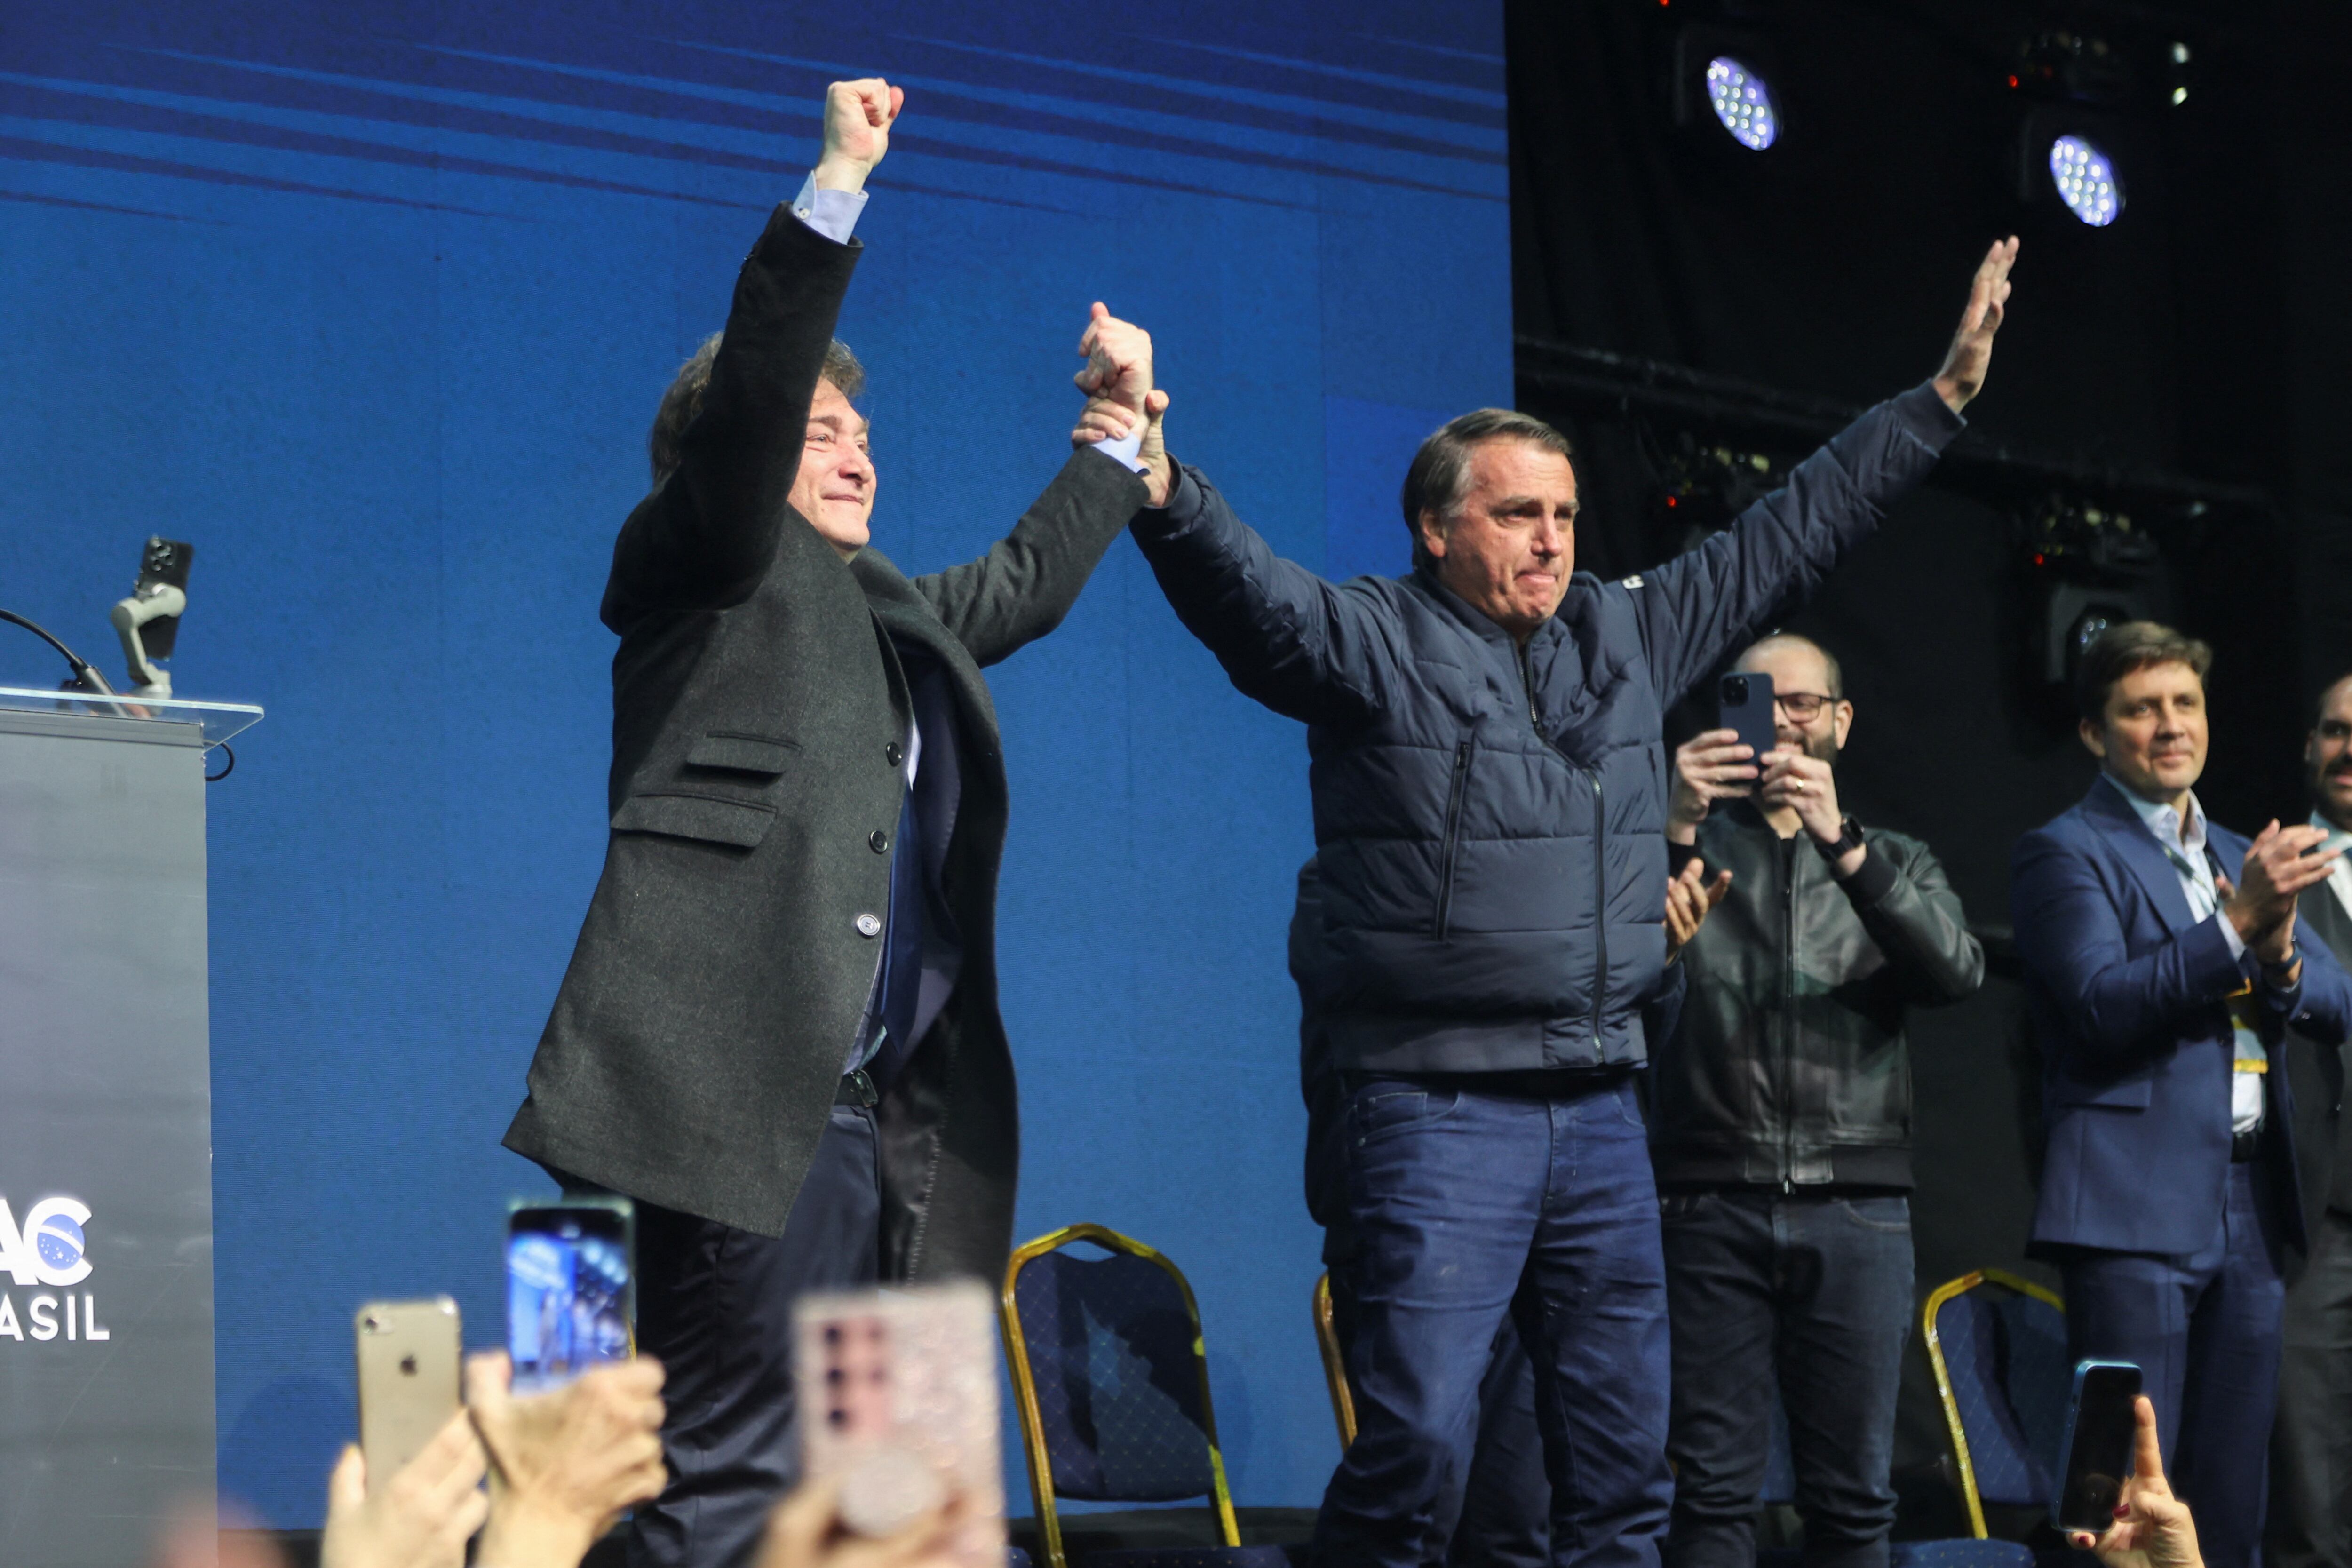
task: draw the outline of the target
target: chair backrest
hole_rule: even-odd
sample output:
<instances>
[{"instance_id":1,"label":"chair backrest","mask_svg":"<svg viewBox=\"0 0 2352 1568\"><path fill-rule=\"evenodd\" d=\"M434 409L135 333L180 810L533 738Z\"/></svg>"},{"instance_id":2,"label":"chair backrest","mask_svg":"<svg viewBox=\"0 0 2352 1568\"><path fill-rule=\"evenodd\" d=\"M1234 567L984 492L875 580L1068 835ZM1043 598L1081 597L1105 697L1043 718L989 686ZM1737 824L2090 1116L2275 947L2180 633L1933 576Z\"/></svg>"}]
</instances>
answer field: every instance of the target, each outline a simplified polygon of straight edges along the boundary
<instances>
[{"instance_id":1,"label":"chair backrest","mask_svg":"<svg viewBox=\"0 0 2352 1568\"><path fill-rule=\"evenodd\" d=\"M1100 1226L1076 1224L1016 1247L1008 1264L1002 1297L1003 1327L1045 1555L1054 1568L1064 1564L1055 1499L1156 1503L1203 1497L1213 1503L1224 1543L1237 1546L1239 1537L1215 1431L1197 1304L1180 1269L1155 1250ZM1085 1258L1063 1249L1083 1241L1108 1255Z\"/></svg>"},{"instance_id":2,"label":"chair backrest","mask_svg":"<svg viewBox=\"0 0 2352 1568\"><path fill-rule=\"evenodd\" d=\"M1356 1429L1353 1398L1336 1331L1328 1270L1318 1278L1311 1298L1311 1313L1330 1400L1343 1453L1352 1445Z\"/></svg>"},{"instance_id":3,"label":"chair backrest","mask_svg":"<svg viewBox=\"0 0 2352 1568\"><path fill-rule=\"evenodd\" d=\"M1948 1282L1930 1294L1923 1312L1923 1331L1952 1437L1964 1497L1976 1537L1986 1538L1983 1502L2031 1507L2048 1506L2072 1382L2063 1304L2053 1293L2017 1276L1987 1268Z\"/></svg>"}]
</instances>

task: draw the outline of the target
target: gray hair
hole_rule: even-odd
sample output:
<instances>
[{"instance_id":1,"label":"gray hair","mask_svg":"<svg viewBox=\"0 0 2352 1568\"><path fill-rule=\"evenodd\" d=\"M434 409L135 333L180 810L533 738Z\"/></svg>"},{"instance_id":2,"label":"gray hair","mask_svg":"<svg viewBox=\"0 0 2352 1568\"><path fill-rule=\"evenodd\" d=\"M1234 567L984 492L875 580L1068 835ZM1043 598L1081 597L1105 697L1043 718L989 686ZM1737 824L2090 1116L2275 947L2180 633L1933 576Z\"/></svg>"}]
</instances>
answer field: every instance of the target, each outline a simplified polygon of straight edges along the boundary
<instances>
[{"instance_id":1,"label":"gray hair","mask_svg":"<svg viewBox=\"0 0 2352 1568\"><path fill-rule=\"evenodd\" d=\"M1556 453L1573 463L1573 451L1567 437L1543 420L1512 410L1490 407L1471 411L1448 422L1423 440L1407 471L1402 489L1402 507L1412 541L1412 563L1417 570L1433 564L1421 533L1420 517L1425 510L1445 519L1459 506L1467 489L1469 456L1483 442L1498 439L1524 440Z\"/></svg>"},{"instance_id":2,"label":"gray hair","mask_svg":"<svg viewBox=\"0 0 2352 1568\"><path fill-rule=\"evenodd\" d=\"M684 435L701 410L713 363L724 334L714 332L682 363L662 398L648 437L648 451L655 484L659 485L680 463ZM854 353L836 339L828 343L819 378L833 384L846 398L855 399L865 391L866 373Z\"/></svg>"}]
</instances>

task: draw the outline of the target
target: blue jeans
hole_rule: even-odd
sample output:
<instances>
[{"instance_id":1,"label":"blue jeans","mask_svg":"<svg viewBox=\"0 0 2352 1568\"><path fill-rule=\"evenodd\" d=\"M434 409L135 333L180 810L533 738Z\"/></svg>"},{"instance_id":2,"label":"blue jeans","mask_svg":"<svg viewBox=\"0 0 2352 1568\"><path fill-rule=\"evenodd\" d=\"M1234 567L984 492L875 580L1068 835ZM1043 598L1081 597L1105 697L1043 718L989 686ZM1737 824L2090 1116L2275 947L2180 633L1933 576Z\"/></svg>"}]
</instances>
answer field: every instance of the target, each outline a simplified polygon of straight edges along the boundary
<instances>
[{"instance_id":1,"label":"blue jeans","mask_svg":"<svg viewBox=\"0 0 2352 1568\"><path fill-rule=\"evenodd\" d=\"M2284 1289L2280 1267L2277 1213L2267 1173L2249 1163L2231 1164L2221 1223L2210 1243L2195 1254L2180 1258L2081 1249L2068 1254L2062 1264L2071 1355L2137 1363L2155 1409L2169 1485L2193 1507L2201 1553L2209 1568L2251 1568L2258 1562L2267 1492L2267 1465L2282 1354Z\"/></svg>"},{"instance_id":2,"label":"blue jeans","mask_svg":"<svg viewBox=\"0 0 2352 1568\"><path fill-rule=\"evenodd\" d=\"M1515 1319L1533 1365L1536 1414L1551 1488L1551 1561L1605 1568L1653 1568L1674 1492L1665 1460L1668 1358L1664 1288L1654 1190L1639 1107L1629 1079L1449 1074L1444 1077L1350 1077L1347 1099L1347 1201L1360 1247L1353 1269L1358 1322L1348 1353L1360 1429L1327 1490L1315 1537L1316 1557L1324 1563L1418 1566L1449 1471L1467 1473L1484 1380L1504 1316Z\"/></svg>"},{"instance_id":3,"label":"blue jeans","mask_svg":"<svg viewBox=\"0 0 2352 1568\"><path fill-rule=\"evenodd\" d=\"M1434 1506L1434 1533L1424 1560L1454 1568L1539 1568L1549 1562L1549 1488L1535 1408L1533 1372L1516 1324L1507 1320L1496 1336L1480 1386L1475 1440L1466 1472L1453 1470ZM1333 1323L1343 1358L1353 1341L1356 1319L1351 1267L1335 1264L1331 1277Z\"/></svg>"},{"instance_id":4,"label":"blue jeans","mask_svg":"<svg viewBox=\"0 0 2352 1568\"><path fill-rule=\"evenodd\" d=\"M1673 1408L1669 1452L1678 1476L1665 1558L1671 1568L1749 1568L1756 1559L1754 1531L1768 1460L1769 1405L1775 1382L1787 1416L1808 1568L1884 1568L1897 1501L1890 1479L1897 1396L1913 1296L1914 1261L1907 1198L1780 1194L1769 1189L1725 1188L1667 1194L1661 1207L1673 1333Z\"/></svg>"}]
</instances>

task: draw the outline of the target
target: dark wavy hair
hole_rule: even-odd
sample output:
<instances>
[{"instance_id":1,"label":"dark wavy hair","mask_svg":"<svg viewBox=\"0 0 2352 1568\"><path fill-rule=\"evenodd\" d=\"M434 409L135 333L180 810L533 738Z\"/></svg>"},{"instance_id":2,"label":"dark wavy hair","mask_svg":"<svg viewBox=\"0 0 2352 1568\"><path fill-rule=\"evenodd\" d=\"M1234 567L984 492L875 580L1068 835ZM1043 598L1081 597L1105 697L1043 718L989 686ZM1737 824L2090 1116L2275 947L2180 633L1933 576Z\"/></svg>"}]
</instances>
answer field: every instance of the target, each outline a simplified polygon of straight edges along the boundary
<instances>
[{"instance_id":1,"label":"dark wavy hair","mask_svg":"<svg viewBox=\"0 0 2352 1568\"><path fill-rule=\"evenodd\" d=\"M648 450L654 482L657 487L680 463L684 434L700 411L722 334L714 332L682 363L662 398L648 437ZM820 378L834 384L845 398L854 399L864 394L866 374L854 353L836 339L828 343Z\"/></svg>"},{"instance_id":2,"label":"dark wavy hair","mask_svg":"<svg viewBox=\"0 0 2352 1568\"><path fill-rule=\"evenodd\" d=\"M2103 723L2105 703L2116 683L2124 677L2137 670L2168 663L2185 663L2203 680L2210 670L2213 655L2210 645L2162 624L2145 620L2118 623L2099 634L2079 658L2075 673L2074 693L2081 719L2095 725Z\"/></svg>"}]
</instances>

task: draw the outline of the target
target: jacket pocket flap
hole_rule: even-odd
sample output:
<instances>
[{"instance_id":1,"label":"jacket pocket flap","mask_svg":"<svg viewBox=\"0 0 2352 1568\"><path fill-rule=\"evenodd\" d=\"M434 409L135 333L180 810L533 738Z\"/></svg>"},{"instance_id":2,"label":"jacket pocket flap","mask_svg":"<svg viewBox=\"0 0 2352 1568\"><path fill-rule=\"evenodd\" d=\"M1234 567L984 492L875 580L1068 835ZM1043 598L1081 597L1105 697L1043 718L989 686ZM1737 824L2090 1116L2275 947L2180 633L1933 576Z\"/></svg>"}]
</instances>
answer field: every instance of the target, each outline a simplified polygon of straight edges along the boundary
<instances>
[{"instance_id":1,"label":"jacket pocket flap","mask_svg":"<svg viewBox=\"0 0 2352 1568\"><path fill-rule=\"evenodd\" d=\"M611 826L616 831L645 832L749 847L759 846L773 824L776 814L772 806L711 796L682 794L652 794L630 797L612 815Z\"/></svg>"},{"instance_id":2,"label":"jacket pocket flap","mask_svg":"<svg viewBox=\"0 0 2352 1568\"><path fill-rule=\"evenodd\" d=\"M2078 1105L2145 1110L2151 1102L2152 1079L2144 1073L2104 1082L2085 1082L2060 1078L2053 1086L2053 1100L2059 1105Z\"/></svg>"},{"instance_id":3,"label":"jacket pocket flap","mask_svg":"<svg viewBox=\"0 0 2352 1568\"><path fill-rule=\"evenodd\" d=\"M712 731L695 742L684 760L690 765L769 774L780 774L798 758L799 747L790 741L725 731Z\"/></svg>"}]
</instances>

